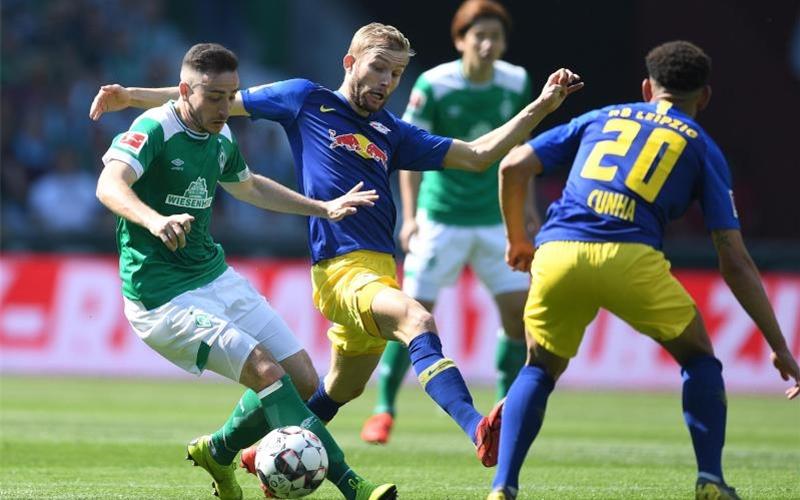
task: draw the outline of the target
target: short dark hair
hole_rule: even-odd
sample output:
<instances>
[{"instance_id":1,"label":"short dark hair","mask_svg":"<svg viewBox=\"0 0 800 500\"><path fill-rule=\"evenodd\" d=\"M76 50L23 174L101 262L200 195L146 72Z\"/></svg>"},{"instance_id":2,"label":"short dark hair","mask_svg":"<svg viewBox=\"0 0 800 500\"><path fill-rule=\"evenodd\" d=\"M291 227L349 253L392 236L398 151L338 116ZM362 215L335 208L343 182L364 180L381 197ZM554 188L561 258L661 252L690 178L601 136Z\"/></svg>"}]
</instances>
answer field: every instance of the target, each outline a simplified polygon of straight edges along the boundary
<instances>
[{"instance_id":1,"label":"short dark hair","mask_svg":"<svg viewBox=\"0 0 800 500\"><path fill-rule=\"evenodd\" d=\"M233 72L237 70L238 66L238 58L232 51L219 44L213 43L201 43L193 46L188 50L183 59L182 63L182 67L187 67L196 71L202 74L217 74L225 72Z\"/></svg>"},{"instance_id":2,"label":"short dark hair","mask_svg":"<svg viewBox=\"0 0 800 500\"><path fill-rule=\"evenodd\" d=\"M699 47L691 42L678 40L667 42L652 49L647 55L645 61L649 76L665 89L684 92L696 90L708 84L711 68L711 58Z\"/></svg>"},{"instance_id":3,"label":"short dark hair","mask_svg":"<svg viewBox=\"0 0 800 500\"><path fill-rule=\"evenodd\" d=\"M465 0L454 15L451 26L451 35L454 42L463 37L466 33L478 20L490 18L499 20L503 26L506 38L508 37L511 27L511 18L504 6L493 0Z\"/></svg>"}]
</instances>

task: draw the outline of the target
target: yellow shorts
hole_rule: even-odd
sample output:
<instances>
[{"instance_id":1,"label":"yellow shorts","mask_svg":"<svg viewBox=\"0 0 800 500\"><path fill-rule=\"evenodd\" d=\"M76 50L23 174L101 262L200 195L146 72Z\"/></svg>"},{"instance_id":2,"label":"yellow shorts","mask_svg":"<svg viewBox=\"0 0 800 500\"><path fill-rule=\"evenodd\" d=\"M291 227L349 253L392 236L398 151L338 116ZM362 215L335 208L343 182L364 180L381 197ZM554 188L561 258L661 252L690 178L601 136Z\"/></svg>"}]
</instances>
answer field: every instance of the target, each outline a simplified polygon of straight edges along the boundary
<instances>
[{"instance_id":1,"label":"yellow shorts","mask_svg":"<svg viewBox=\"0 0 800 500\"><path fill-rule=\"evenodd\" d=\"M332 347L338 352L345 355L380 354L384 349L387 341L381 336L372 314L371 305L376 294L387 287L400 289L396 276L396 264L393 256L389 254L364 250L361 250L318 262L311 269L314 304L326 318L335 324L328 330L328 336L332 343Z\"/></svg>"},{"instance_id":2,"label":"yellow shorts","mask_svg":"<svg viewBox=\"0 0 800 500\"><path fill-rule=\"evenodd\" d=\"M670 272L670 265L662 253L647 245L635 243L614 243L566 241L555 241L543 244L537 249L531 269L532 281L525 309L524 321L528 334L549 351L567 359L576 355L586 327L594 318L601 307L616 315L640 332L658 341L668 341L680 336L696 314L694 301Z\"/></svg>"}]
</instances>

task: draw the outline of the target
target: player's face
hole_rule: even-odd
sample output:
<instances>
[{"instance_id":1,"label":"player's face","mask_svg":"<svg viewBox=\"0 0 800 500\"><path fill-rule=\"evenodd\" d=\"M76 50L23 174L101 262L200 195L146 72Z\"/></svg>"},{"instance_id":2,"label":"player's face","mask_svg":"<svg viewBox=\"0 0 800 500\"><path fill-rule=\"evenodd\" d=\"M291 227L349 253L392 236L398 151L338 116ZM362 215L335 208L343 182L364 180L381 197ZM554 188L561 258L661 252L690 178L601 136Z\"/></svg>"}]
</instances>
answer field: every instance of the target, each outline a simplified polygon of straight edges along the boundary
<instances>
[{"instance_id":1,"label":"player's face","mask_svg":"<svg viewBox=\"0 0 800 500\"><path fill-rule=\"evenodd\" d=\"M506 37L504 28L502 22L495 18L483 18L474 22L461 39L456 41L456 47L463 55L464 59L478 65L491 65L502 56L506 49Z\"/></svg>"},{"instance_id":2,"label":"player's face","mask_svg":"<svg viewBox=\"0 0 800 500\"><path fill-rule=\"evenodd\" d=\"M409 57L407 51L394 51L383 49L372 49L364 52L355 59L348 74L350 99L355 106L367 113L374 113L383 108L391 94L395 90L408 63Z\"/></svg>"},{"instance_id":3,"label":"player's face","mask_svg":"<svg viewBox=\"0 0 800 500\"><path fill-rule=\"evenodd\" d=\"M190 125L202 132L219 133L224 126L230 114L230 107L239 88L239 81L238 72L225 72L218 74L203 74L198 80L187 82L189 87L185 99L187 112L190 118Z\"/></svg>"}]
</instances>

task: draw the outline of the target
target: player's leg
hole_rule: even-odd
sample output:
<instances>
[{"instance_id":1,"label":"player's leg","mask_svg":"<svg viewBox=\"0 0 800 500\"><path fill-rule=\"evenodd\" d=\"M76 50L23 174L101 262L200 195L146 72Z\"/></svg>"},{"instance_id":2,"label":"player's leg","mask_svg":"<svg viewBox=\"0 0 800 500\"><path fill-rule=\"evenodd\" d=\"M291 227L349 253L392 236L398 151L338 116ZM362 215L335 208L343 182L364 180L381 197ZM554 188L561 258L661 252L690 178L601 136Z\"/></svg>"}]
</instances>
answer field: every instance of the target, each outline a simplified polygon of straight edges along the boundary
<instances>
[{"instance_id":1,"label":"player's leg","mask_svg":"<svg viewBox=\"0 0 800 500\"><path fill-rule=\"evenodd\" d=\"M349 352L341 348L340 344L333 343L332 347L330 368L308 403L309 408L324 422L328 422L332 420L341 406L361 395L380 358L380 354L367 352ZM345 328L341 325L335 325L329 333L330 338L344 334Z\"/></svg>"},{"instance_id":2,"label":"player's leg","mask_svg":"<svg viewBox=\"0 0 800 500\"><path fill-rule=\"evenodd\" d=\"M498 333L498 341L495 354L495 365L498 375L496 391L496 400L504 398L517 374L525 363L527 355L524 326L522 318L530 282L530 275L512 270L505 262L505 233L502 225L480 226L472 230L474 239L470 262L472 268L493 296L498 309L502 328Z\"/></svg>"},{"instance_id":3,"label":"player's leg","mask_svg":"<svg viewBox=\"0 0 800 500\"><path fill-rule=\"evenodd\" d=\"M495 300L498 307L502 327L498 332L498 339L495 356L495 366L498 376L496 387L496 399L499 400L506 396L511 384L527 360L527 350L524 332L524 325L521 319L527 294L527 290L496 295Z\"/></svg>"},{"instance_id":4,"label":"player's leg","mask_svg":"<svg viewBox=\"0 0 800 500\"><path fill-rule=\"evenodd\" d=\"M441 345L432 314L418 302L396 289L385 287L375 294L371 303L372 315L379 330L385 338L398 340L408 345L410 360L421 385L431 398L453 418L467 435L476 443L476 432L483 417L474 407L472 398L461 374L453 361L443 355Z\"/></svg>"},{"instance_id":5,"label":"player's leg","mask_svg":"<svg viewBox=\"0 0 800 500\"><path fill-rule=\"evenodd\" d=\"M270 354L269 363L277 362L289 376L303 399L307 399L316 387L318 377L309 357L283 319L255 291L251 291L255 308L241 315L233 308L228 309L236 319L235 326L243 328L261 328L252 337L253 341L242 341L251 336L232 335L239 330L231 329L223 333L212 348L206 368L241 383L248 387L257 382L252 374L244 370L245 366L252 366L253 362L245 364L257 344ZM226 464L234 460L237 453L256 442L271 429L263 413L261 401L252 389L248 389L236 405L225 424L212 435L212 443L217 451L215 458ZM240 289L237 299L237 307L248 295L248 291Z\"/></svg>"},{"instance_id":6,"label":"player's leg","mask_svg":"<svg viewBox=\"0 0 800 500\"><path fill-rule=\"evenodd\" d=\"M725 485L721 465L722 450L724 445L726 418L726 400L721 363L714 355L712 346L700 316L690 296L669 271L669 263L662 254L646 245L620 245L618 261L620 265L612 271L618 278L605 282L606 286L619 292L608 296L608 309L642 332L660 343L680 363L683 380L683 407L685 421L690 431L698 466L698 496L704 487L721 493L720 498L735 498L735 493Z\"/></svg>"},{"instance_id":7,"label":"player's leg","mask_svg":"<svg viewBox=\"0 0 800 500\"><path fill-rule=\"evenodd\" d=\"M521 370L510 387L503 410L497 471L493 481L493 490L504 491L509 498L515 498L519 485L519 472L526 456L542 425L548 399L558 378L567 367L569 359L575 355L586 327L596 315L598 309L596 295L588 269L581 257L585 252L582 244L573 242L552 242L541 246L537 251L532 267L533 284L529 292L524 314L528 348L528 363Z\"/></svg>"},{"instance_id":8,"label":"player's leg","mask_svg":"<svg viewBox=\"0 0 800 500\"><path fill-rule=\"evenodd\" d=\"M417 213L418 232L411 238L409 251L406 256L403 268L404 277L402 291L417 301L427 310L432 313L440 288L454 283L463 270L471 250L471 230L444 224L429 220L423 210ZM387 443L395 415L395 401L405 375L411 364L406 345L399 342L390 341L383 355L378 372L378 399L372 415L364 424L361 435L362 440L373 443Z\"/></svg>"}]
</instances>

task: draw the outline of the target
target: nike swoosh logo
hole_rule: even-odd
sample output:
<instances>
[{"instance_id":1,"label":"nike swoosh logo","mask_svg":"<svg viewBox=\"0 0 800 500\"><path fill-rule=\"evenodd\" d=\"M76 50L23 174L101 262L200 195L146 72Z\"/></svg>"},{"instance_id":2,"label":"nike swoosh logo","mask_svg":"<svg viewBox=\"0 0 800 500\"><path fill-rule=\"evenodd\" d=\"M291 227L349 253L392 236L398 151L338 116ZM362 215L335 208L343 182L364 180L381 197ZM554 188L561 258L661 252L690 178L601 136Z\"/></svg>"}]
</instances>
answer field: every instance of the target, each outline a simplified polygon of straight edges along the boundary
<instances>
[{"instance_id":1,"label":"nike swoosh logo","mask_svg":"<svg viewBox=\"0 0 800 500\"><path fill-rule=\"evenodd\" d=\"M332 111L334 111L335 108L331 108L324 106L326 105L321 105L320 108L319 108L322 113L326 113Z\"/></svg>"}]
</instances>

